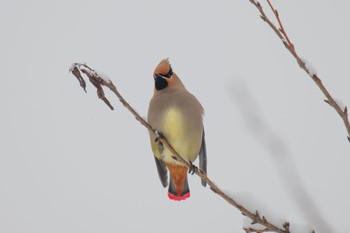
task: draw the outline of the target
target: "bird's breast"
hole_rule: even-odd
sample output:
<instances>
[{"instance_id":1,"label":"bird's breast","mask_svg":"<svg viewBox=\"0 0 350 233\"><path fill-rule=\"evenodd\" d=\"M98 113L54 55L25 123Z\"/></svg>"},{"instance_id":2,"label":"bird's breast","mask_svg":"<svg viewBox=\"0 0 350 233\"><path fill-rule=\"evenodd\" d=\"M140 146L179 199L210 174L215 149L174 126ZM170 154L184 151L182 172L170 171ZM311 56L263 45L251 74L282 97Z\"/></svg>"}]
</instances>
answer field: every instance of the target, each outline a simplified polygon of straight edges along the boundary
<instances>
[{"instance_id":1,"label":"bird's breast","mask_svg":"<svg viewBox=\"0 0 350 233\"><path fill-rule=\"evenodd\" d=\"M197 124L202 125L199 123L191 121L191 117L187 116L186 113L175 107L170 107L165 110L162 121L161 126L161 130L164 134L170 143L173 147L185 160L193 162L196 158L198 154L200 147L201 143L202 129L201 127L196 127ZM174 163L174 161L171 157L171 153L166 149L163 154L165 161Z\"/></svg>"},{"instance_id":2,"label":"bird's breast","mask_svg":"<svg viewBox=\"0 0 350 233\"><path fill-rule=\"evenodd\" d=\"M164 116L162 124L163 131L166 132L166 133L171 141L181 140L184 138L185 134L186 123L183 115L179 109L173 108L169 108L165 110Z\"/></svg>"}]
</instances>

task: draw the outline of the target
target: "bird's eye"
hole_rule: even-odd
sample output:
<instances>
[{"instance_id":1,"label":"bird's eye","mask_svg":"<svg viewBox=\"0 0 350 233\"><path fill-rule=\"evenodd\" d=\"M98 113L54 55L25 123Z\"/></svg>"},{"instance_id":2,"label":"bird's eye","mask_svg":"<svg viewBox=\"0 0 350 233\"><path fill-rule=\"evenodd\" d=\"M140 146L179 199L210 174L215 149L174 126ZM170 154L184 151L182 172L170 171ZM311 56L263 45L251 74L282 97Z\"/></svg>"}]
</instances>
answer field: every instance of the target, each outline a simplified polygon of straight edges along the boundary
<instances>
[{"instance_id":1,"label":"bird's eye","mask_svg":"<svg viewBox=\"0 0 350 233\"><path fill-rule=\"evenodd\" d=\"M162 76L169 78L171 78L173 74L172 68L170 65L170 68L168 72L169 73L167 73Z\"/></svg>"}]
</instances>

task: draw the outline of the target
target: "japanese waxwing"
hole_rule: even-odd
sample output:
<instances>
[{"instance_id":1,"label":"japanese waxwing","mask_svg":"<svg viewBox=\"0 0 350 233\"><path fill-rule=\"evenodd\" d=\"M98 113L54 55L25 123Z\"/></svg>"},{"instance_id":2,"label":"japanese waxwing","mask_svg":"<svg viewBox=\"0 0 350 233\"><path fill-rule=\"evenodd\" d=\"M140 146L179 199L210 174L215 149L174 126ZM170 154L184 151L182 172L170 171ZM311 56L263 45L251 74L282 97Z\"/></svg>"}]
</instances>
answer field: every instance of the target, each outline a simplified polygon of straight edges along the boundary
<instances>
[{"instance_id":1,"label":"japanese waxwing","mask_svg":"<svg viewBox=\"0 0 350 233\"><path fill-rule=\"evenodd\" d=\"M159 134L164 136L182 158L192 164L199 154L199 168L206 173L207 167L207 160L205 139L203 123L203 108L197 99L191 93L187 91L177 74L173 71L168 59L164 59L159 63L154 72L154 94L150 102L148 112L148 122ZM151 145L154 155L159 177L164 188L168 186L168 181L167 168L170 173L169 182L168 197L173 200L184 200L190 196L190 192L187 177L188 168L174 159L172 154L168 148L162 145L154 134L150 131L150 137ZM202 180L202 185L206 186L206 182Z\"/></svg>"}]
</instances>

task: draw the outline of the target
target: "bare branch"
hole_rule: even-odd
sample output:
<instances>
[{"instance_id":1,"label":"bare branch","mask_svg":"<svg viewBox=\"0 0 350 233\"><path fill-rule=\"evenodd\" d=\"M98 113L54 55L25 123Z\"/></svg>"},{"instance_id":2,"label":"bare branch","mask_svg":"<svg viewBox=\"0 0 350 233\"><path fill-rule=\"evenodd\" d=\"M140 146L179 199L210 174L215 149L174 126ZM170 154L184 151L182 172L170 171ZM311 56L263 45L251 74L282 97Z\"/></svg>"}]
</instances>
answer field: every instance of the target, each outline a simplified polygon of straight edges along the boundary
<instances>
[{"instance_id":1,"label":"bare branch","mask_svg":"<svg viewBox=\"0 0 350 233\"><path fill-rule=\"evenodd\" d=\"M132 113L137 120L151 132L156 135L156 132L148 122L141 117L126 101L118 91L114 84L110 81L108 82L103 79L93 70L85 64L74 63L70 70L80 81L81 76L79 70L88 76L90 81L97 89L98 94L99 98L104 98L109 102L104 95L103 91L102 86L108 87L119 99L122 104ZM281 233L290 233L289 228L284 227L284 229L282 229L270 222L268 220L265 216L260 216L259 212L257 211L254 213L250 211L246 208L241 205L215 185L215 183L209 178L205 172L199 169L195 169L194 173L206 182L209 186L212 191L217 194L225 200L230 204L236 208L245 216L251 219L253 223L257 223L267 228L265 231L254 231L257 232L268 232L266 231ZM192 166L192 165L182 158L174 149L169 143L165 137L159 137L159 141L171 151L176 160L180 162L189 168Z\"/></svg>"},{"instance_id":2,"label":"bare branch","mask_svg":"<svg viewBox=\"0 0 350 233\"><path fill-rule=\"evenodd\" d=\"M267 228L261 229L257 229L250 227L248 228L242 228L244 229L246 233L259 233L270 232L272 231Z\"/></svg>"},{"instance_id":3,"label":"bare branch","mask_svg":"<svg viewBox=\"0 0 350 233\"><path fill-rule=\"evenodd\" d=\"M78 80L80 84L80 85L86 93L86 84L80 73L79 69L77 68L76 63L75 64L74 62L69 70Z\"/></svg>"},{"instance_id":4,"label":"bare branch","mask_svg":"<svg viewBox=\"0 0 350 233\"><path fill-rule=\"evenodd\" d=\"M279 31L283 34L284 38L286 39L288 44L294 52L294 46L289 39L289 38L285 30L284 29L283 25L280 19L278 11L275 9L274 8L270 1L271 0L267 0L268 3L271 9L275 15L275 16L278 21L280 27Z\"/></svg>"},{"instance_id":5,"label":"bare branch","mask_svg":"<svg viewBox=\"0 0 350 233\"><path fill-rule=\"evenodd\" d=\"M284 229L287 231L289 231L290 223L289 222L285 222L283 225Z\"/></svg>"},{"instance_id":6,"label":"bare branch","mask_svg":"<svg viewBox=\"0 0 350 233\"><path fill-rule=\"evenodd\" d=\"M260 3L256 0L249 0L259 11L264 22L266 22L281 40L284 45L291 54L293 55L300 67L302 69L309 75L319 88L322 92L326 98L325 102L329 104L330 106L334 108L343 121L344 124L347 131L347 136L349 140L350 134L350 125L347 111L341 108L323 84L321 80L318 75L313 72L307 66L305 62L297 53L295 47L289 38L286 32L280 19L278 11L274 8L270 1L271 0L267 0L267 1L277 20L279 24L280 28L279 30L266 15Z\"/></svg>"}]
</instances>

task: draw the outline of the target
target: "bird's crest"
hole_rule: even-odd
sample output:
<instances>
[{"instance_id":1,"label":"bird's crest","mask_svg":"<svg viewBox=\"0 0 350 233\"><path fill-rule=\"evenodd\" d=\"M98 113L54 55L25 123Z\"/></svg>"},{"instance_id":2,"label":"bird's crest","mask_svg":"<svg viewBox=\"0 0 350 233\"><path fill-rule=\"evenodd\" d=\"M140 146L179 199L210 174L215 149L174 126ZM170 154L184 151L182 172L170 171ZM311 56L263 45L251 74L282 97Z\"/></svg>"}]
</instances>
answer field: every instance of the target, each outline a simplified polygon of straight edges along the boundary
<instances>
[{"instance_id":1,"label":"bird's crest","mask_svg":"<svg viewBox=\"0 0 350 233\"><path fill-rule=\"evenodd\" d=\"M154 73L159 74L166 77L170 78L170 77L172 74L172 69L168 58L164 59L163 59L157 66L154 72Z\"/></svg>"}]
</instances>

